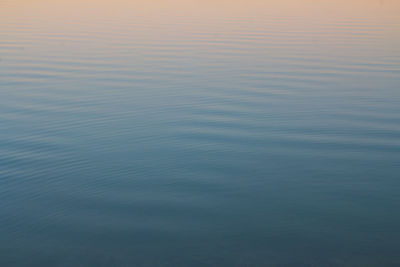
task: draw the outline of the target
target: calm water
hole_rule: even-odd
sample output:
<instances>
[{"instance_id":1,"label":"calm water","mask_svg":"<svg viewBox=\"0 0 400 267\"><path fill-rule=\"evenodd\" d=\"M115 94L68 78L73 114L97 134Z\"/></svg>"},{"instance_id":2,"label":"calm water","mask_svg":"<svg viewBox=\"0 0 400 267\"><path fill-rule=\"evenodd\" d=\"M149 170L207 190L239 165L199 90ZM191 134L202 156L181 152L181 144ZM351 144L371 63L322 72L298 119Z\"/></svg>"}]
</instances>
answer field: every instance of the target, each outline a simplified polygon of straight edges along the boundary
<instances>
[{"instance_id":1,"label":"calm water","mask_svg":"<svg viewBox=\"0 0 400 267\"><path fill-rule=\"evenodd\" d=\"M88 0L1 0L0 8L0 266L400 266L400 2L396 0L348 0L322 1L302 0L168 1Z\"/></svg>"}]
</instances>

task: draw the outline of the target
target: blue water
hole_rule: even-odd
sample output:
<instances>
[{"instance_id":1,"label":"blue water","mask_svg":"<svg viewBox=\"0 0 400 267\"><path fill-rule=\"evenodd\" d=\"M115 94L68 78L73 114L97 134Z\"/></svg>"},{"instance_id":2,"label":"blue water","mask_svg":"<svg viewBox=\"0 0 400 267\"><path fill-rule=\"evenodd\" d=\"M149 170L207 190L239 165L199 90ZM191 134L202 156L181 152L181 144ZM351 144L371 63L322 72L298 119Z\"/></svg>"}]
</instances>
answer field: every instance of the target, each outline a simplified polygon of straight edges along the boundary
<instances>
[{"instance_id":1,"label":"blue water","mask_svg":"<svg viewBox=\"0 0 400 267\"><path fill-rule=\"evenodd\" d=\"M400 266L400 14L398 1L348 1L356 5L348 7L341 0L331 6L307 6L297 11L296 1L285 0L288 5L268 6L272 1L250 1L241 6L224 1L197 3L195 7L188 5L168 7L156 1L148 6L139 1L58 1L0 1L0 266Z\"/></svg>"}]
</instances>

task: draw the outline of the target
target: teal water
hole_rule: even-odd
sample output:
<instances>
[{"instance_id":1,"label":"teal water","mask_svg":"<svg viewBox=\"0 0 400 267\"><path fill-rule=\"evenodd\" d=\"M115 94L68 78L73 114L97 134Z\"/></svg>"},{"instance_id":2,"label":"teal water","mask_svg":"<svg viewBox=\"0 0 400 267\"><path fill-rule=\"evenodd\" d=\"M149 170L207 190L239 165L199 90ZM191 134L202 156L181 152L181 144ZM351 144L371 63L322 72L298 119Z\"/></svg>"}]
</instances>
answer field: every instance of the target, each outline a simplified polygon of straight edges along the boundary
<instances>
[{"instance_id":1,"label":"teal water","mask_svg":"<svg viewBox=\"0 0 400 267\"><path fill-rule=\"evenodd\" d=\"M395 1L341 1L317 5L305 0L303 8L289 0L280 5L271 1L227 1L182 2L171 0L146 3L139 1L0 1L0 266L400 266L400 20L399 3Z\"/></svg>"}]
</instances>

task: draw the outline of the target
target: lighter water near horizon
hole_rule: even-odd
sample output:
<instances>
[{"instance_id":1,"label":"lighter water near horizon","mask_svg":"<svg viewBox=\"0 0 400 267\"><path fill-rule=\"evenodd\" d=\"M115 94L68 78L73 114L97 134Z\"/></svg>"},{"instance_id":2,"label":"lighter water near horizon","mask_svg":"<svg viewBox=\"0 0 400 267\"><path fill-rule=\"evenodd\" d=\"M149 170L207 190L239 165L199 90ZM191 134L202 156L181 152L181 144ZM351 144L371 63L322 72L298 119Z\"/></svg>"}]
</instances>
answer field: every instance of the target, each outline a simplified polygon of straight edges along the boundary
<instances>
[{"instance_id":1,"label":"lighter water near horizon","mask_svg":"<svg viewBox=\"0 0 400 267\"><path fill-rule=\"evenodd\" d=\"M351 0L323 1L301 0L195 1L59 0L53 1L1 0L0 8L0 266L400 266L400 0Z\"/></svg>"}]
</instances>

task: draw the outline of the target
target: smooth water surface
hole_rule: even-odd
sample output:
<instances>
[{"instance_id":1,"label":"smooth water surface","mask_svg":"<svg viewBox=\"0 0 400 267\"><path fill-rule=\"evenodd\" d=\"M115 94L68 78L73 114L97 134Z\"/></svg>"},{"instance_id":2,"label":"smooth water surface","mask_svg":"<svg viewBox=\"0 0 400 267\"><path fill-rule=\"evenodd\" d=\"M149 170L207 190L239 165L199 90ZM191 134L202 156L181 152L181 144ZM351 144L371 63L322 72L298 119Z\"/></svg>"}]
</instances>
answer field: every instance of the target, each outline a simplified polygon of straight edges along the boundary
<instances>
[{"instance_id":1,"label":"smooth water surface","mask_svg":"<svg viewBox=\"0 0 400 267\"><path fill-rule=\"evenodd\" d=\"M400 266L400 1L394 0L203 0L53 0L0 0L0 266L361 266Z\"/></svg>"}]
</instances>

